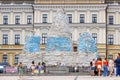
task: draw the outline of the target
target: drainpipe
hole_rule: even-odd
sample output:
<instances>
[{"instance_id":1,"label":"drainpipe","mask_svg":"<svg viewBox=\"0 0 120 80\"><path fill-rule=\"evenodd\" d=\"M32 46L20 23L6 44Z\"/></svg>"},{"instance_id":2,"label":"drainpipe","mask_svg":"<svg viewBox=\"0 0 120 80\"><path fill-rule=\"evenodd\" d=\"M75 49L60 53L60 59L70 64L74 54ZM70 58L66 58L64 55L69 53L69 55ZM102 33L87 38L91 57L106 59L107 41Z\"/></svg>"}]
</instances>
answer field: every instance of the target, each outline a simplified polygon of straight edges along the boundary
<instances>
[{"instance_id":1,"label":"drainpipe","mask_svg":"<svg viewBox=\"0 0 120 80\"><path fill-rule=\"evenodd\" d=\"M108 28L108 17L107 16L108 16L107 12L108 8L108 4L107 3L106 11L106 58L108 58L108 39L107 38L108 32L107 28L108 30L107 26ZM105 2L105 4L106 4L106 3Z\"/></svg>"},{"instance_id":2,"label":"drainpipe","mask_svg":"<svg viewBox=\"0 0 120 80\"><path fill-rule=\"evenodd\" d=\"M33 5L35 4L32 4L33 16L33 26L32 30L34 31L34 6Z\"/></svg>"}]
</instances>

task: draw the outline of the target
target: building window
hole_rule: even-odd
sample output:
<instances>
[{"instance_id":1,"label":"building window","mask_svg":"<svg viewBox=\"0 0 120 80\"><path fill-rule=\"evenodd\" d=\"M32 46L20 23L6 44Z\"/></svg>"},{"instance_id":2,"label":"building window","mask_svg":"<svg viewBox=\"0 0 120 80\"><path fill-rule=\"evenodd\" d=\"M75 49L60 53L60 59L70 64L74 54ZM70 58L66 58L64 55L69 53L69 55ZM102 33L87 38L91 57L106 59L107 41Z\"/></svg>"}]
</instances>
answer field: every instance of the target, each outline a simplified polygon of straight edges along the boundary
<instances>
[{"instance_id":1,"label":"building window","mask_svg":"<svg viewBox=\"0 0 120 80\"><path fill-rule=\"evenodd\" d=\"M92 23L97 23L97 14L92 14Z\"/></svg>"},{"instance_id":2,"label":"building window","mask_svg":"<svg viewBox=\"0 0 120 80\"><path fill-rule=\"evenodd\" d=\"M46 44L47 42L47 33L42 33L42 44Z\"/></svg>"},{"instance_id":3,"label":"building window","mask_svg":"<svg viewBox=\"0 0 120 80\"><path fill-rule=\"evenodd\" d=\"M84 14L80 14L80 23L84 23L85 19L85 15Z\"/></svg>"},{"instance_id":4,"label":"building window","mask_svg":"<svg viewBox=\"0 0 120 80\"><path fill-rule=\"evenodd\" d=\"M3 45L8 45L8 34L3 34Z\"/></svg>"},{"instance_id":5,"label":"building window","mask_svg":"<svg viewBox=\"0 0 120 80\"><path fill-rule=\"evenodd\" d=\"M47 14L44 14L43 13L42 18L43 23L47 23Z\"/></svg>"},{"instance_id":6,"label":"building window","mask_svg":"<svg viewBox=\"0 0 120 80\"><path fill-rule=\"evenodd\" d=\"M109 16L109 24L112 25L113 23L113 16Z\"/></svg>"},{"instance_id":7,"label":"building window","mask_svg":"<svg viewBox=\"0 0 120 80\"><path fill-rule=\"evenodd\" d=\"M17 54L15 55L14 64L18 64L19 54Z\"/></svg>"},{"instance_id":8,"label":"building window","mask_svg":"<svg viewBox=\"0 0 120 80\"><path fill-rule=\"evenodd\" d=\"M97 43L97 33L92 33L92 36Z\"/></svg>"},{"instance_id":9,"label":"building window","mask_svg":"<svg viewBox=\"0 0 120 80\"><path fill-rule=\"evenodd\" d=\"M15 16L15 24L20 24L20 16Z\"/></svg>"},{"instance_id":10,"label":"building window","mask_svg":"<svg viewBox=\"0 0 120 80\"><path fill-rule=\"evenodd\" d=\"M8 17L9 16L5 15L3 17L3 24L8 24Z\"/></svg>"},{"instance_id":11,"label":"building window","mask_svg":"<svg viewBox=\"0 0 120 80\"><path fill-rule=\"evenodd\" d=\"M29 15L27 17L27 24L32 24L32 17L33 16Z\"/></svg>"},{"instance_id":12,"label":"building window","mask_svg":"<svg viewBox=\"0 0 120 80\"><path fill-rule=\"evenodd\" d=\"M3 54L2 61L3 62L8 62L7 54Z\"/></svg>"},{"instance_id":13,"label":"building window","mask_svg":"<svg viewBox=\"0 0 120 80\"><path fill-rule=\"evenodd\" d=\"M69 22L70 23L72 23L72 14L67 14Z\"/></svg>"},{"instance_id":14,"label":"building window","mask_svg":"<svg viewBox=\"0 0 120 80\"><path fill-rule=\"evenodd\" d=\"M109 45L113 45L113 42L114 38L112 34L109 34L108 37L108 43Z\"/></svg>"},{"instance_id":15,"label":"building window","mask_svg":"<svg viewBox=\"0 0 120 80\"><path fill-rule=\"evenodd\" d=\"M70 33L71 38L72 40L72 33Z\"/></svg>"},{"instance_id":16,"label":"building window","mask_svg":"<svg viewBox=\"0 0 120 80\"><path fill-rule=\"evenodd\" d=\"M113 55L109 54L108 57L108 59L113 59Z\"/></svg>"},{"instance_id":17,"label":"building window","mask_svg":"<svg viewBox=\"0 0 120 80\"><path fill-rule=\"evenodd\" d=\"M20 45L20 34L15 34L15 45Z\"/></svg>"}]
</instances>

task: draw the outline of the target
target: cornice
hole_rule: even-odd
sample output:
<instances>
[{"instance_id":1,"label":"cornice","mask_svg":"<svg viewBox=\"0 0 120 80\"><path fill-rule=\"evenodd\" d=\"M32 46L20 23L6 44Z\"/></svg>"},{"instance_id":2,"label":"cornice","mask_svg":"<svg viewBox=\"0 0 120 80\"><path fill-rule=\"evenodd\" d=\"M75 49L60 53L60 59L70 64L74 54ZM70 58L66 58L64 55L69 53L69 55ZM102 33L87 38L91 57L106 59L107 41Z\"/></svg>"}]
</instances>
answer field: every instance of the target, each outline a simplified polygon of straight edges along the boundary
<instances>
[{"instance_id":1,"label":"cornice","mask_svg":"<svg viewBox=\"0 0 120 80\"><path fill-rule=\"evenodd\" d=\"M33 27L31 23L31 25L23 24L18 25L12 24L5 25L1 24L0 25L1 30L2 29L7 28L11 29L12 27L12 29L17 28L32 28Z\"/></svg>"},{"instance_id":2,"label":"cornice","mask_svg":"<svg viewBox=\"0 0 120 80\"><path fill-rule=\"evenodd\" d=\"M108 12L120 12L120 5L109 5L107 11Z\"/></svg>"},{"instance_id":3,"label":"cornice","mask_svg":"<svg viewBox=\"0 0 120 80\"><path fill-rule=\"evenodd\" d=\"M24 12L22 11L27 12L32 12L33 10L32 11L32 6L30 5L0 5L0 11L3 12Z\"/></svg>"},{"instance_id":4,"label":"cornice","mask_svg":"<svg viewBox=\"0 0 120 80\"><path fill-rule=\"evenodd\" d=\"M33 5L35 10L57 10L57 9L62 7L63 8L67 10L101 10L102 8L102 10L106 9L107 5L105 4L98 4L100 5L96 4L88 4L74 5L35 5L37 4Z\"/></svg>"}]
</instances>

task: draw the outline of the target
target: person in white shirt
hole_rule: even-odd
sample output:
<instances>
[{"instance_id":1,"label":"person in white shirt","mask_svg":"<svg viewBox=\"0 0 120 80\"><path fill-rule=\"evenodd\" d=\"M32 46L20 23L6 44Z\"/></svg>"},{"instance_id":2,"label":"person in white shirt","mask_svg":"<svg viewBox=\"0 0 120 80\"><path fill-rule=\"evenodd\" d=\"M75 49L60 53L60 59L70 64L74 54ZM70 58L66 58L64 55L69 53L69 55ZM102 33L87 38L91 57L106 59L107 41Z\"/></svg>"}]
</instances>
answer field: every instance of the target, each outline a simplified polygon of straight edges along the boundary
<instances>
[{"instance_id":1,"label":"person in white shirt","mask_svg":"<svg viewBox=\"0 0 120 80\"><path fill-rule=\"evenodd\" d=\"M114 67L114 62L112 58L111 58L108 63L108 68L110 73L109 76L112 76L113 75Z\"/></svg>"}]
</instances>

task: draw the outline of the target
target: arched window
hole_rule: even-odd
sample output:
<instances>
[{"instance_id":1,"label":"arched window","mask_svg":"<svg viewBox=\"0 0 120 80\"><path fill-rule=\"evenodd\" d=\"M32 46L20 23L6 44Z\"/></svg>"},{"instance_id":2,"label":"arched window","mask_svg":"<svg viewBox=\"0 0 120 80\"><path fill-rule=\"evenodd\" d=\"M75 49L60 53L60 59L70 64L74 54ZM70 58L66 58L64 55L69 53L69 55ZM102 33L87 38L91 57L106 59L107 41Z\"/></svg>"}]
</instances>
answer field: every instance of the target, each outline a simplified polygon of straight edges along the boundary
<instances>
[{"instance_id":1,"label":"arched window","mask_svg":"<svg viewBox=\"0 0 120 80\"><path fill-rule=\"evenodd\" d=\"M8 59L7 54L3 54L2 61L3 62L8 62Z\"/></svg>"},{"instance_id":2,"label":"arched window","mask_svg":"<svg viewBox=\"0 0 120 80\"><path fill-rule=\"evenodd\" d=\"M19 54L17 54L15 55L14 64L18 64Z\"/></svg>"}]
</instances>

